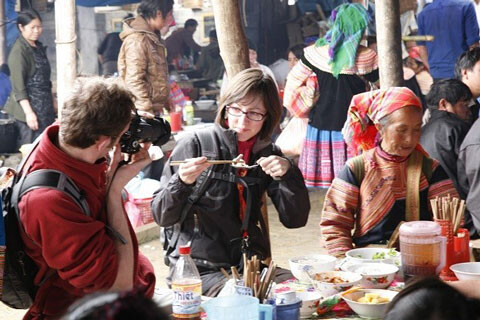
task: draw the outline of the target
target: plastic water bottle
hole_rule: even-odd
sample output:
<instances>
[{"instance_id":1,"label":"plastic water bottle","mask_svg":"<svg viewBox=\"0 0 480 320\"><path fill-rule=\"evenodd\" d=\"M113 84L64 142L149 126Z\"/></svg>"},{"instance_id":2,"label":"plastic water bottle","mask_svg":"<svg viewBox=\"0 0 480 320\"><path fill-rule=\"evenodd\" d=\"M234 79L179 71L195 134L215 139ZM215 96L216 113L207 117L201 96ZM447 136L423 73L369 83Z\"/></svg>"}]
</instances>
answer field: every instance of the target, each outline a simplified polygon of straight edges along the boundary
<instances>
[{"instance_id":1,"label":"plastic water bottle","mask_svg":"<svg viewBox=\"0 0 480 320\"><path fill-rule=\"evenodd\" d=\"M186 125L193 125L194 123L194 108L192 104L192 101L188 100L187 100L184 108L185 112L185 119Z\"/></svg>"},{"instance_id":2,"label":"plastic water bottle","mask_svg":"<svg viewBox=\"0 0 480 320\"><path fill-rule=\"evenodd\" d=\"M175 266L172 278L172 288L174 296L172 305L173 319L189 319L200 320L200 310L202 287L202 282L196 266L190 255L190 246L180 246L179 250L180 256Z\"/></svg>"}]
</instances>

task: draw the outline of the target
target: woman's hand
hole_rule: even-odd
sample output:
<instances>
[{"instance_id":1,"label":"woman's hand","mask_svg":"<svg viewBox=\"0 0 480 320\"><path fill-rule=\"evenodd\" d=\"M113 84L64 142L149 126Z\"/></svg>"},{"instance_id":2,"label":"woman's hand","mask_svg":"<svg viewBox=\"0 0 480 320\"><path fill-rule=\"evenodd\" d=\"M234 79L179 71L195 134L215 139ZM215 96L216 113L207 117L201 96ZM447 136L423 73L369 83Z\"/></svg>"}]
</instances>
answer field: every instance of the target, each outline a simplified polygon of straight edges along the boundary
<instances>
[{"instance_id":1,"label":"woman's hand","mask_svg":"<svg viewBox=\"0 0 480 320\"><path fill-rule=\"evenodd\" d=\"M31 130L38 130L39 126L38 125L38 120L36 115L32 108L28 99L23 99L19 101L20 105L25 114L26 118L26 122L28 126Z\"/></svg>"},{"instance_id":2,"label":"woman's hand","mask_svg":"<svg viewBox=\"0 0 480 320\"><path fill-rule=\"evenodd\" d=\"M39 126L38 125L38 120L36 115L33 111L31 112L26 114L26 122L28 126L31 130L38 130Z\"/></svg>"},{"instance_id":3,"label":"woman's hand","mask_svg":"<svg viewBox=\"0 0 480 320\"><path fill-rule=\"evenodd\" d=\"M186 184L191 184L195 183L200 174L210 166L210 163L207 162L207 158L203 156L203 157L194 158L190 159L186 162L180 165L178 171L179 178Z\"/></svg>"},{"instance_id":4,"label":"woman's hand","mask_svg":"<svg viewBox=\"0 0 480 320\"><path fill-rule=\"evenodd\" d=\"M283 176L289 170L291 165L287 159L277 156L273 155L268 157L261 157L257 162L261 167L264 172L274 178L279 178Z\"/></svg>"}]
</instances>

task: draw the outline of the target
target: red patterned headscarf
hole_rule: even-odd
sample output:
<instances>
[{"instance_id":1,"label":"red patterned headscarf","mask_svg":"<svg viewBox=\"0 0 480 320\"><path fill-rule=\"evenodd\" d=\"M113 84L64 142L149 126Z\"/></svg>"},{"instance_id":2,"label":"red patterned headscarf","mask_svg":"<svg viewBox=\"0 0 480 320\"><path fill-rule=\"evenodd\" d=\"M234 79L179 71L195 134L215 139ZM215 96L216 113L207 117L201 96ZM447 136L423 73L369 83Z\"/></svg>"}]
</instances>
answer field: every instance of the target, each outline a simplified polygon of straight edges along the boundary
<instances>
[{"instance_id":1,"label":"red patterned headscarf","mask_svg":"<svg viewBox=\"0 0 480 320\"><path fill-rule=\"evenodd\" d=\"M410 89L403 87L392 87L387 89L382 89L363 93L353 96L348 112L346 121L342 132L345 140L348 145L357 152L361 149L365 151L375 147L375 140L378 132L375 126L380 119L390 114L399 109L410 106L416 107L422 110L422 105L420 100Z\"/></svg>"}]
</instances>

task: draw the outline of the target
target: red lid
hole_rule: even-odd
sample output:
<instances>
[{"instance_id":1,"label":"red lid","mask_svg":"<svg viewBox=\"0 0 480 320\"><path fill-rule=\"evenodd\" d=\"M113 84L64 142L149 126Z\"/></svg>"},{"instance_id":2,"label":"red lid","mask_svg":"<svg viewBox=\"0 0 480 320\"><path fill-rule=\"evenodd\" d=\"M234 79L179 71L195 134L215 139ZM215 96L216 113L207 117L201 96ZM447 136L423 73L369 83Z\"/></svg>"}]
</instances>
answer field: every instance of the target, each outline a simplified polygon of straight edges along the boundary
<instances>
[{"instance_id":1,"label":"red lid","mask_svg":"<svg viewBox=\"0 0 480 320\"><path fill-rule=\"evenodd\" d=\"M182 246L180 246L179 249L179 254L190 254L191 250L190 252L190 246L186 245Z\"/></svg>"}]
</instances>

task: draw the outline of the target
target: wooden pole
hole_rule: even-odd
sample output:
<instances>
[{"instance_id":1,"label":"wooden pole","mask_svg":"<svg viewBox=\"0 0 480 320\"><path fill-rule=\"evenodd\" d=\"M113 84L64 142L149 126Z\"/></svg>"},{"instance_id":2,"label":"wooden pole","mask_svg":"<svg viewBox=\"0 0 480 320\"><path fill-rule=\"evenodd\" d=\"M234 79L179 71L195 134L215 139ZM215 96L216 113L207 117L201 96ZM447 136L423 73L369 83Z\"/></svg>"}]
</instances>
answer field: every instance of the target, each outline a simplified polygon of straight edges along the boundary
<instances>
[{"instance_id":1,"label":"wooden pole","mask_svg":"<svg viewBox=\"0 0 480 320\"><path fill-rule=\"evenodd\" d=\"M378 60L380 80L380 87L385 88L403 85L402 51L401 48L401 30L399 4L399 0L384 0L375 2L375 9L377 37L378 56Z\"/></svg>"},{"instance_id":2,"label":"wooden pole","mask_svg":"<svg viewBox=\"0 0 480 320\"><path fill-rule=\"evenodd\" d=\"M225 68L227 75L230 79L239 72L250 67L247 40L242 25L238 0L212 0L215 23L221 56L224 62Z\"/></svg>"},{"instance_id":3,"label":"wooden pole","mask_svg":"<svg viewBox=\"0 0 480 320\"><path fill-rule=\"evenodd\" d=\"M63 0L59 1L55 1L55 20L56 42L57 77L58 118L60 119L61 115L61 110L67 94L71 91L76 75L76 44L75 21L75 7L74 0Z\"/></svg>"},{"instance_id":4,"label":"wooden pole","mask_svg":"<svg viewBox=\"0 0 480 320\"><path fill-rule=\"evenodd\" d=\"M6 25L7 21L6 17L5 2L4 0L0 0L0 65L7 62L6 43Z\"/></svg>"}]
</instances>

